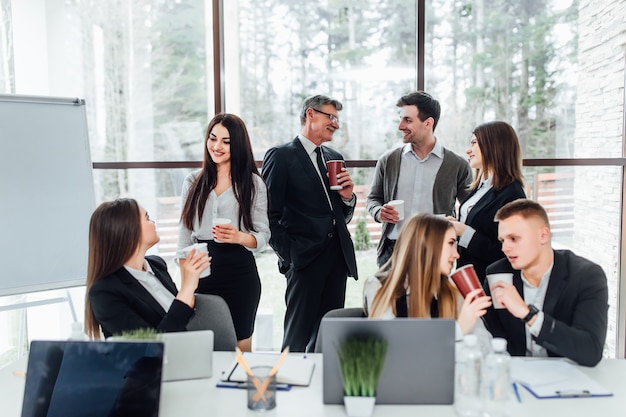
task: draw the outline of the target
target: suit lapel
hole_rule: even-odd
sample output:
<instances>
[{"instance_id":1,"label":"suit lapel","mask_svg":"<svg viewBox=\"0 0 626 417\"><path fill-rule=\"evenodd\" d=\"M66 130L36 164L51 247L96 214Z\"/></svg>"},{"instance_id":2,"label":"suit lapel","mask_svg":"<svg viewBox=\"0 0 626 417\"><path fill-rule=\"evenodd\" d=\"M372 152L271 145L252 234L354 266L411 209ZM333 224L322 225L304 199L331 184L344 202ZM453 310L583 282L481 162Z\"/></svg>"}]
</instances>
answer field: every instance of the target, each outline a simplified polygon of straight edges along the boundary
<instances>
[{"instance_id":1,"label":"suit lapel","mask_svg":"<svg viewBox=\"0 0 626 417\"><path fill-rule=\"evenodd\" d=\"M497 191L496 192L492 187L475 205L470 211L468 215L466 220L466 224L473 224L474 217L477 213L481 213L484 207L488 206L490 204L495 200ZM468 199L475 194L478 190L473 190Z\"/></svg>"},{"instance_id":2,"label":"suit lapel","mask_svg":"<svg viewBox=\"0 0 626 417\"><path fill-rule=\"evenodd\" d=\"M145 305L152 309L159 314L163 314L164 310L162 307L143 285L142 285L127 271L125 267L121 267L119 275L121 282L125 284L129 289L130 292L141 302Z\"/></svg>"},{"instance_id":3,"label":"suit lapel","mask_svg":"<svg viewBox=\"0 0 626 417\"><path fill-rule=\"evenodd\" d=\"M567 266L563 258L556 252L554 252L554 262L545 296L543 308L542 310L546 313L553 316L558 300L567 281L566 279L568 274Z\"/></svg>"}]
</instances>

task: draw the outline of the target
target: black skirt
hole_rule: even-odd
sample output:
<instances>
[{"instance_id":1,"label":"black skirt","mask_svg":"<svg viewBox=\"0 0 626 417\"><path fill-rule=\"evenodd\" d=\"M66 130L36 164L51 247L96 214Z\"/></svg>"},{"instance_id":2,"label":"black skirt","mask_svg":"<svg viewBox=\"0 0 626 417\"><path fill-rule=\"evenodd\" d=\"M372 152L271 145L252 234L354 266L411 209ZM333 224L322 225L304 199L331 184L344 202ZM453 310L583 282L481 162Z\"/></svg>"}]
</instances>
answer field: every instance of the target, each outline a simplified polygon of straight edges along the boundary
<instances>
[{"instance_id":1,"label":"black skirt","mask_svg":"<svg viewBox=\"0 0 626 417\"><path fill-rule=\"evenodd\" d=\"M209 254L212 258L211 263L211 273L208 277L200 279L197 292L204 294L212 294L220 296L224 299L229 307L233 320L238 341L249 337L253 334L255 318L260 298L261 284L254 256L251 251L238 244L219 243L209 240L203 242L207 242Z\"/></svg>"}]
</instances>

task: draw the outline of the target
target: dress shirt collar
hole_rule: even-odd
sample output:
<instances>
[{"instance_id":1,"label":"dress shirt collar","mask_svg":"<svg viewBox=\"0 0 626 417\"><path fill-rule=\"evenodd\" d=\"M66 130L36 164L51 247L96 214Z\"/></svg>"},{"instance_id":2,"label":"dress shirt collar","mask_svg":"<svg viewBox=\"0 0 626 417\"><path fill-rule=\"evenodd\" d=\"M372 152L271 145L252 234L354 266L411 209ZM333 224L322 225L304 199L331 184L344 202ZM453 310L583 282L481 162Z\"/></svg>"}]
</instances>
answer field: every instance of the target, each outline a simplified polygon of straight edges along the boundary
<instances>
[{"instance_id":1,"label":"dress shirt collar","mask_svg":"<svg viewBox=\"0 0 626 417\"><path fill-rule=\"evenodd\" d=\"M428 159L431 154L441 159L443 159L443 147L439 141L435 139L436 141L434 146L427 156L424 160ZM411 144L410 143L406 143L403 147L402 154L402 156L404 156L408 153L412 153L415 157L419 158L415 152L414 152Z\"/></svg>"},{"instance_id":2,"label":"dress shirt collar","mask_svg":"<svg viewBox=\"0 0 626 417\"><path fill-rule=\"evenodd\" d=\"M298 138L306 151L308 155L312 155L317 147L312 141L301 134L300 135L299 133Z\"/></svg>"},{"instance_id":3,"label":"dress shirt collar","mask_svg":"<svg viewBox=\"0 0 626 417\"><path fill-rule=\"evenodd\" d=\"M156 276L147 260L144 259L144 265L145 271L132 268L128 266L124 266L131 275L136 279L141 282L147 282L150 274L156 278Z\"/></svg>"}]
</instances>

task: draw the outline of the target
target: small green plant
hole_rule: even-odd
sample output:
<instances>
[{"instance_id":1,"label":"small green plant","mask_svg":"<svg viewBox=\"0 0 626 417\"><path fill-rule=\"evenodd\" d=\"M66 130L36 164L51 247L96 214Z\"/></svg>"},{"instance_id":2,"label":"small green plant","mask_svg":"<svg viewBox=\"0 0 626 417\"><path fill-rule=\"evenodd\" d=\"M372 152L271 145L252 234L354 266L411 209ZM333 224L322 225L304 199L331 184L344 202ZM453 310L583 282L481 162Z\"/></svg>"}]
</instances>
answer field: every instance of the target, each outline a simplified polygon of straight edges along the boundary
<instances>
[{"instance_id":1,"label":"small green plant","mask_svg":"<svg viewBox=\"0 0 626 417\"><path fill-rule=\"evenodd\" d=\"M150 341L159 339L159 332L152 328L142 328L129 331L125 331L120 334L116 334L114 338L118 340L144 340Z\"/></svg>"},{"instance_id":2,"label":"small green plant","mask_svg":"<svg viewBox=\"0 0 626 417\"><path fill-rule=\"evenodd\" d=\"M354 241L354 245L356 250L365 250L370 248L370 235L367 229L367 222L365 213L363 213L357 220L355 231Z\"/></svg>"},{"instance_id":3,"label":"small green plant","mask_svg":"<svg viewBox=\"0 0 626 417\"><path fill-rule=\"evenodd\" d=\"M385 340L373 338L348 338L341 345L338 353L340 364L340 369L345 396L353 396L374 397L376 394L377 385L384 366L387 349L387 343Z\"/></svg>"}]
</instances>

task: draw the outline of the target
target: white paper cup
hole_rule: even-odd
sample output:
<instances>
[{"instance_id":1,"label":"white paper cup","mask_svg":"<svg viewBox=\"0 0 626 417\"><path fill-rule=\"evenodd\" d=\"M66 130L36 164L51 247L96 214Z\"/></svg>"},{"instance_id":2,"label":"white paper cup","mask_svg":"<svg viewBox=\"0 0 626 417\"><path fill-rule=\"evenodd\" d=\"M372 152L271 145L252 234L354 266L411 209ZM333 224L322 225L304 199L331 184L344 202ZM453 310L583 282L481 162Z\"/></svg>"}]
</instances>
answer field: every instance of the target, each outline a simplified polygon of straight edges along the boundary
<instances>
[{"instance_id":1,"label":"white paper cup","mask_svg":"<svg viewBox=\"0 0 626 417\"><path fill-rule=\"evenodd\" d=\"M494 309L501 309L506 308L498 303L493 296L493 291L491 289L496 283L500 281L504 282L508 284L512 284L513 274L511 273L498 273L492 274L487 275L488 284L492 293L492 301Z\"/></svg>"},{"instance_id":2,"label":"white paper cup","mask_svg":"<svg viewBox=\"0 0 626 417\"><path fill-rule=\"evenodd\" d=\"M392 200L387 203L387 205L389 205L393 206L396 211L398 212L399 218L400 221L404 220L405 215L404 212L404 200Z\"/></svg>"},{"instance_id":3,"label":"white paper cup","mask_svg":"<svg viewBox=\"0 0 626 417\"><path fill-rule=\"evenodd\" d=\"M226 218L217 218L213 219L213 226L223 225L227 225L232 223L230 219ZM223 243L218 240L214 238L214 241L217 243Z\"/></svg>"},{"instance_id":4,"label":"white paper cup","mask_svg":"<svg viewBox=\"0 0 626 417\"><path fill-rule=\"evenodd\" d=\"M193 248L194 250L195 248L196 252L203 252L208 254L208 247L207 243L197 243L186 247L181 251L185 254L183 259L187 257ZM201 272L200 277L200 278L204 278L208 277L211 273L210 264L205 270Z\"/></svg>"}]
</instances>

